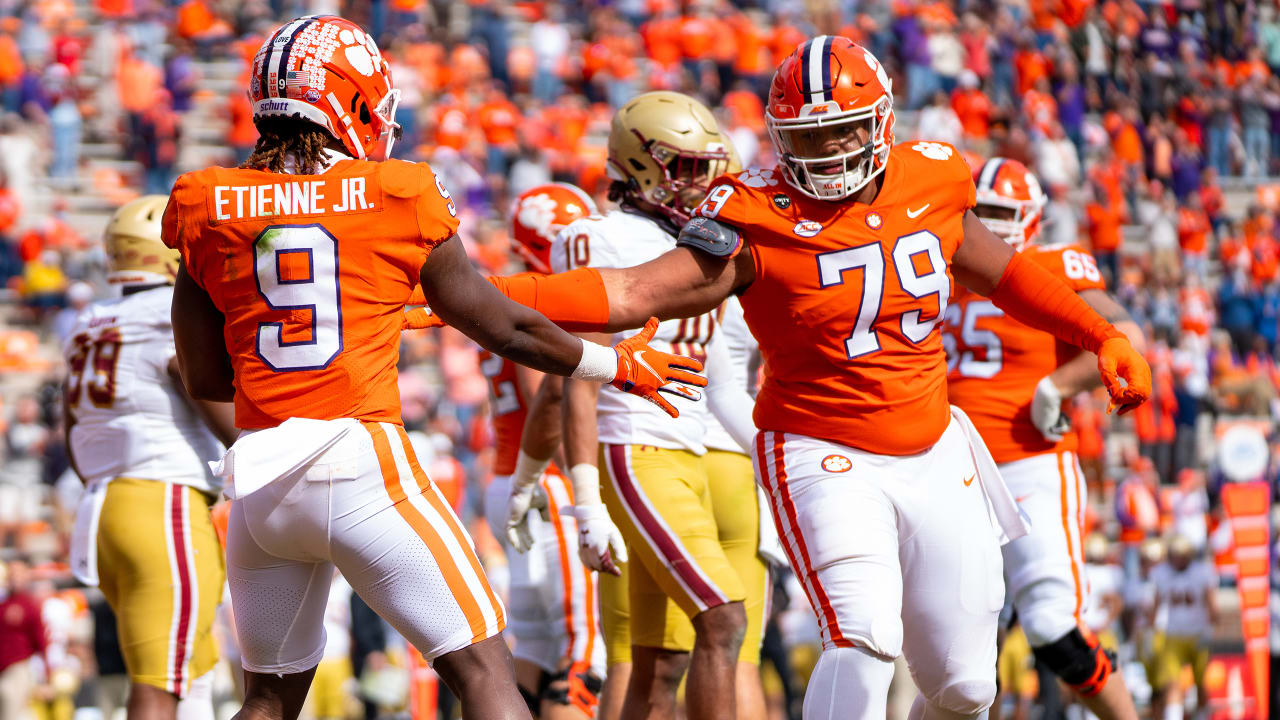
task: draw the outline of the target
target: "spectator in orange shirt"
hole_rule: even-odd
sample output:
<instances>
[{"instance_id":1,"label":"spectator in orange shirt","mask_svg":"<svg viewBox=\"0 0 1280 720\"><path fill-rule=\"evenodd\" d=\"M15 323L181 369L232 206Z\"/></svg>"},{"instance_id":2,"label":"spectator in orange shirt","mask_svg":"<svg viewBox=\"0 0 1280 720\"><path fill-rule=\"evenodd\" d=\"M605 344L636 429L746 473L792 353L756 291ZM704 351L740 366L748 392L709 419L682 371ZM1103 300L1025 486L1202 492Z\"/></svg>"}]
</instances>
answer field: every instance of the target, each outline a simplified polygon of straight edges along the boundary
<instances>
[{"instance_id":1,"label":"spectator in orange shirt","mask_svg":"<svg viewBox=\"0 0 1280 720\"><path fill-rule=\"evenodd\" d=\"M951 99L952 108L960 120L965 138L971 143L976 141L983 144L987 141L992 110L992 104L980 87L978 75L971 70L966 70L960 75L957 89L953 93Z\"/></svg>"},{"instance_id":2,"label":"spectator in orange shirt","mask_svg":"<svg viewBox=\"0 0 1280 720\"><path fill-rule=\"evenodd\" d=\"M1122 218L1115 208L1105 196L1105 190L1093 184L1091 201L1086 205L1086 227L1090 243L1090 247L1108 287L1114 287L1118 277L1118 263L1119 251L1123 241Z\"/></svg>"},{"instance_id":3,"label":"spectator in orange shirt","mask_svg":"<svg viewBox=\"0 0 1280 720\"><path fill-rule=\"evenodd\" d=\"M7 112L17 112L19 108L21 95L19 85L19 81L24 71L24 63L17 43L7 23L0 30L0 101Z\"/></svg>"},{"instance_id":4,"label":"spectator in orange shirt","mask_svg":"<svg viewBox=\"0 0 1280 720\"><path fill-rule=\"evenodd\" d=\"M735 12L726 20L735 37L736 51L733 62L733 72L741 79L746 81L757 95L766 95L772 77L773 67L769 65L768 34L750 12Z\"/></svg>"},{"instance_id":5,"label":"spectator in orange shirt","mask_svg":"<svg viewBox=\"0 0 1280 720\"><path fill-rule=\"evenodd\" d=\"M1049 63L1046 57L1036 49L1031 40L1024 36L1019 43L1019 48L1014 55L1013 62L1016 75L1016 90L1018 97L1025 97L1028 92L1034 88L1039 80L1049 78Z\"/></svg>"},{"instance_id":6,"label":"spectator in orange shirt","mask_svg":"<svg viewBox=\"0 0 1280 720\"><path fill-rule=\"evenodd\" d=\"M1280 250L1275 239L1270 231L1258 233L1250 244L1251 262L1250 270L1255 286L1262 286L1275 280L1280 272Z\"/></svg>"},{"instance_id":7,"label":"spectator in orange shirt","mask_svg":"<svg viewBox=\"0 0 1280 720\"><path fill-rule=\"evenodd\" d=\"M1186 204L1179 210L1178 225L1178 239L1182 251L1183 271L1202 280L1205 278L1207 259L1207 238L1210 231L1209 219L1203 208L1199 194L1193 193L1187 196Z\"/></svg>"},{"instance_id":8,"label":"spectator in orange shirt","mask_svg":"<svg viewBox=\"0 0 1280 720\"><path fill-rule=\"evenodd\" d=\"M521 119L520 111L508 97L500 85L495 81L489 89L485 102L477 108L476 118L487 145L487 171L492 174L504 175L517 147L517 138L516 131Z\"/></svg>"},{"instance_id":9,"label":"spectator in orange shirt","mask_svg":"<svg viewBox=\"0 0 1280 720\"><path fill-rule=\"evenodd\" d=\"M1218 180L1217 169L1211 166L1207 166L1202 170L1199 193L1202 205L1209 219L1211 226L1215 233L1220 233L1226 219L1222 213L1225 200L1223 192Z\"/></svg>"},{"instance_id":10,"label":"spectator in orange shirt","mask_svg":"<svg viewBox=\"0 0 1280 720\"><path fill-rule=\"evenodd\" d=\"M1048 78L1040 77L1035 81L1034 86L1022 94L1022 108L1024 116L1029 127L1043 136L1049 135L1052 124L1057 121L1058 112L1057 103L1052 94Z\"/></svg>"}]
</instances>

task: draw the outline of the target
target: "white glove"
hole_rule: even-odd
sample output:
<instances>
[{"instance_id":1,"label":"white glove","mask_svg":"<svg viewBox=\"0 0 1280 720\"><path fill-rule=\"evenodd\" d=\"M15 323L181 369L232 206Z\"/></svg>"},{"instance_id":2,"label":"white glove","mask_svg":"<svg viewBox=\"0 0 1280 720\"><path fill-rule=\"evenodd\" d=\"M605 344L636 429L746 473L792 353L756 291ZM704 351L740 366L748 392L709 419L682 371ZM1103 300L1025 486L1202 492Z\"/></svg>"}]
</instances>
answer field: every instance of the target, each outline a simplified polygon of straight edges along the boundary
<instances>
[{"instance_id":1,"label":"white glove","mask_svg":"<svg viewBox=\"0 0 1280 720\"><path fill-rule=\"evenodd\" d=\"M539 481L550 460L537 460L527 455L521 450L518 455L516 467L512 475L512 483L507 505L507 515L505 532L508 542L519 552L526 552L533 547L533 539L528 520L530 510L538 504L536 496L541 495ZM546 500L543 496L541 506L546 507Z\"/></svg>"},{"instance_id":2,"label":"white glove","mask_svg":"<svg viewBox=\"0 0 1280 720\"><path fill-rule=\"evenodd\" d=\"M621 574L618 564L624 563L628 560L625 545L620 532L609 516L606 506L602 503L575 505L572 510L578 524L579 554L583 563L593 570L617 575Z\"/></svg>"},{"instance_id":3,"label":"white glove","mask_svg":"<svg viewBox=\"0 0 1280 720\"><path fill-rule=\"evenodd\" d=\"M1047 375L1040 380L1034 391L1030 412L1032 422L1048 442L1060 442L1069 429L1069 421L1062 411L1062 399L1061 392Z\"/></svg>"}]
</instances>

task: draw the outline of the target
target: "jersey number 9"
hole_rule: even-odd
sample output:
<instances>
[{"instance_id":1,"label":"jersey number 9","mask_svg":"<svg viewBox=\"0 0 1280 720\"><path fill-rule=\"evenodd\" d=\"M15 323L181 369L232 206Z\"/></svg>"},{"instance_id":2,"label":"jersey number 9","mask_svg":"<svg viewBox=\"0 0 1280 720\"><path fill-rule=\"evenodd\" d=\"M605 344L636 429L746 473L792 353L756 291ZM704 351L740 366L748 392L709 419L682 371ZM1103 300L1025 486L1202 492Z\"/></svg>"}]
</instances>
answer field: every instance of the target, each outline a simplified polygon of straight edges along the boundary
<instances>
[{"instance_id":1,"label":"jersey number 9","mask_svg":"<svg viewBox=\"0 0 1280 720\"><path fill-rule=\"evenodd\" d=\"M276 311L291 311L290 326L294 325L299 317L309 324L309 332L292 326L288 335L297 339L286 340L285 322L260 322L257 329L256 352L266 365L277 372L325 369L343 349L341 299L338 281L337 239L319 224L270 226L263 231L254 242L257 289L269 308Z\"/></svg>"}]
</instances>

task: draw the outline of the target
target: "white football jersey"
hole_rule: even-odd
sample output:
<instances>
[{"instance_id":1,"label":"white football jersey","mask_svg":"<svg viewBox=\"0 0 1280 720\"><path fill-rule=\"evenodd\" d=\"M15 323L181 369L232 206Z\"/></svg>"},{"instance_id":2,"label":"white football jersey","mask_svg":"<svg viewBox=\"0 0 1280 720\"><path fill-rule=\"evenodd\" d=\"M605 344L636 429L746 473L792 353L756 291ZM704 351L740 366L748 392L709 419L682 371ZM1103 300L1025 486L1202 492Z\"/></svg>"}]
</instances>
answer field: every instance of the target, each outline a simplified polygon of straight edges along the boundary
<instances>
[{"instance_id":1,"label":"white football jersey","mask_svg":"<svg viewBox=\"0 0 1280 720\"><path fill-rule=\"evenodd\" d=\"M1082 621L1094 634L1110 629L1116 619L1111 614L1111 610L1104 605L1104 599L1111 595L1121 596L1124 582L1122 568L1109 564L1087 563L1084 567L1084 577L1087 593L1082 610Z\"/></svg>"},{"instance_id":2,"label":"white football jersey","mask_svg":"<svg viewBox=\"0 0 1280 720\"><path fill-rule=\"evenodd\" d=\"M214 478L206 462L219 459L224 449L189 404L168 373L168 362L176 354L169 312L174 291L169 285L90 305L78 317L64 351L68 365L68 402L76 419L69 438L77 465L87 480L125 476L183 484L216 494L221 482Z\"/></svg>"},{"instance_id":3,"label":"white football jersey","mask_svg":"<svg viewBox=\"0 0 1280 720\"><path fill-rule=\"evenodd\" d=\"M1208 609L1205 599L1205 590L1217 587L1216 573L1210 563L1203 561L1194 561L1184 570L1179 572L1166 562L1152 568L1151 579L1161 605L1165 612L1163 630L1169 635L1188 637L1206 637L1210 631Z\"/></svg>"},{"instance_id":4,"label":"white football jersey","mask_svg":"<svg viewBox=\"0 0 1280 720\"><path fill-rule=\"evenodd\" d=\"M760 357L759 346L746 324L740 302L737 297L732 295L720 306L716 331L724 341L732 364L732 377L726 380L736 386L745 388L753 397L756 390L755 379ZM704 441L706 448L741 453L741 448L713 415L708 414L707 421L707 430ZM721 382L722 378L708 378L712 382Z\"/></svg>"},{"instance_id":5,"label":"white football jersey","mask_svg":"<svg viewBox=\"0 0 1280 720\"><path fill-rule=\"evenodd\" d=\"M551 246L550 259L554 273L580 267L617 268L633 267L654 259L676 246L676 239L657 222L641 214L624 210L615 210L605 215L579 219L562 229ZM694 402L669 394L663 394L680 412L680 418L673 419L660 408L641 398L606 385L601 389L598 402L598 439L600 443L649 445L670 449L686 449L699 455L706 454L703 439L710 416L705 402ZM712 312L695 317L661 322L651 346L658 350L705 360L705 344L710 341L716 325ZM614 334L613 344L636 334L639 328Z\"/></svg>"}]
</instances>

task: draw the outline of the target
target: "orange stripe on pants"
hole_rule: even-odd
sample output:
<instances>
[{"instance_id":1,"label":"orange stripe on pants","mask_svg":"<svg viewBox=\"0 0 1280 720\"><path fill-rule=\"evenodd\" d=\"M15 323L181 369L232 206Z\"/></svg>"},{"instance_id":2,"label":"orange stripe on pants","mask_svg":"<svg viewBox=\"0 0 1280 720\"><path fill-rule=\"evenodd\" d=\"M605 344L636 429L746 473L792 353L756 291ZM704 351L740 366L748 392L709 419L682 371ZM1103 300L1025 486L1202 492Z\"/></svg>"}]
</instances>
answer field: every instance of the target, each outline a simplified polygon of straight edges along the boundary
<instances>
[{"instance_id":1,"label":"orange stripe on pants","mask_svg":"<svg viewBox=\"0 0 1280 720\"><path fill-rule=\"evenodd\" d=\"M505 619L503 607L497 598L472 548L469 537L463 531L457 520L417 461L407 434L401 426L396 426L400 437L407 461L423 496L449 527L459 546L465 554L488 599L496 619L496 623L499 628L505 628ZM486 625L482 620L473 642L477 642L487 636Z\"/></svg>"},{"instance_id":2,"label":"orange stripe on pants","mask_svg":"<svg viewBox=\"0 0 1280 720\"><path fill-rule=\"evenodd\" d=\"M563 605L568 646L572 661L590 663L594 650L595 627L596 623L593 612L596 601L594 596L591 570L581 565L584 602L586 645L581 657L574 656L578 641L574 609L574 599L577 587L574 581L575 570L570 553L577 550L570 545L573 540L565 536L561 518L561 509L555 494L548 485L552 482L561 483L571 500L573 491L559 478L551 478L544 476L543 484L548 503L550 522L556 535L564 590Z\"/></svg>"},{"instance_id":3,"label":"orange stripe on pants","mask_svg":"<svg viewBox=\"0 0 1280 720\"><path fill-rule=\"evenodd\" d=\"M400 475L395 462L386 433L381 426L374 422L360 421L371 436L384 481L384 485L397 511L426 545L437 563L451 593L459 605L469 626L476 632L473 642L483 638L486 623L478 603L468 587L445 544L422 514L410 503L400 483Z\"/></svg>"},{"instance_id":4,"label":"orange stripe on pants","mask_svg":"<svg viewBox=\"0 0 1280 720\"><path fill-rule=\"evenodd\" d=\"M1080 570L1074 551L1071 529L1073 522L1072 514L1069 509L1068 479L1065 467L1065 459L1066 453L1058 452L1057 457L1058 467L1060 475L1060 491L1061 517L1065 541L1072 571L1075 599L1074 617L1077 623L1080 623L1083 596L1080 575ZM1080 528L1076 526L1077 536Z\"/></svg>"}]
</instances>

